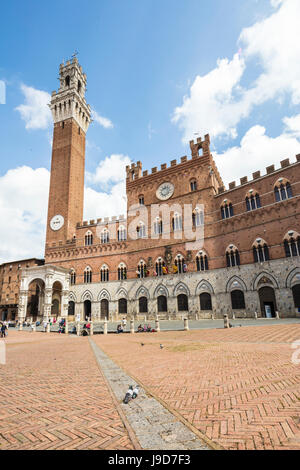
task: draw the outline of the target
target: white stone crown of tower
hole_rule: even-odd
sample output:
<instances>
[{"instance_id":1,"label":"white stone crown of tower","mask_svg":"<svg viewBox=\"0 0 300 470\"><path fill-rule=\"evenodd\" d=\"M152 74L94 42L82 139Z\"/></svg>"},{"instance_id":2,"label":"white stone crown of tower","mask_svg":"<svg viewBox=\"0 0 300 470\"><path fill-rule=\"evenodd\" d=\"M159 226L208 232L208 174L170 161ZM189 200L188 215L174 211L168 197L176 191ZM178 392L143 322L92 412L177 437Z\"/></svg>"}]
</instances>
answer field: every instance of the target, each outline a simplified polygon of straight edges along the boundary
<instances>
[{"instance_id":1,"label":"white stone crown of tower","mask_svg":"<svg viewBox=\"0 0 300 470\"><path fill-rule=\"evenodd\" d=\"M52 92L51 101L49 105L52 113L54 123L61 122L71 118L75 120L85 133L87 130L91 121L91 110L90 105L87 104L85 99L86 83L87 82L86 75L83 73L82 68L78 63L77 57L71 61L67 61L65 65L63 62L60 66L59 74L60 86L58 92L54 91Z\"/></svg>"}]
</instances>

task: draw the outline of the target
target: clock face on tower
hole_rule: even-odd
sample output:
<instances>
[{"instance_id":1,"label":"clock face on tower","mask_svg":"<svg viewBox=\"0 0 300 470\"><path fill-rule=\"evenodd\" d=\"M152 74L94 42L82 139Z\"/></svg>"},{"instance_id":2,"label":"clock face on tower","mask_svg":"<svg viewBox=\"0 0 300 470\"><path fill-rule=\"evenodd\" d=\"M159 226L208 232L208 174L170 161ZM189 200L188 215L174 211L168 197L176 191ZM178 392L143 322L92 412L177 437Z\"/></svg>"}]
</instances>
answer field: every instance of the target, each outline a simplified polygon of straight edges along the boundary
<instances>
[{"instance_id":1,"label":"clock face on tower","mask_svg":"<svg viewBox=\"0 0 300 470\"><path fill-rule=\"evenodd\" d=\"M161 184L157 190L156 195L158 199L162 200L166 200L172 197L172 196L174 192L174 186L173 184L169 182L164 182L166 183Z\"/></svg>"},{"instance_id":2,"label":"clock face on tower","mask_svg":"<svg viewBox=\"0 0 300 470\"><path fill-rule=\"evenodd\" d=\"M57 215L53 217L50 222L50 227L53 231L57 231L61 229L63 227L64 223L64 217L61 215Z\"/></svg>"}]
</instances>

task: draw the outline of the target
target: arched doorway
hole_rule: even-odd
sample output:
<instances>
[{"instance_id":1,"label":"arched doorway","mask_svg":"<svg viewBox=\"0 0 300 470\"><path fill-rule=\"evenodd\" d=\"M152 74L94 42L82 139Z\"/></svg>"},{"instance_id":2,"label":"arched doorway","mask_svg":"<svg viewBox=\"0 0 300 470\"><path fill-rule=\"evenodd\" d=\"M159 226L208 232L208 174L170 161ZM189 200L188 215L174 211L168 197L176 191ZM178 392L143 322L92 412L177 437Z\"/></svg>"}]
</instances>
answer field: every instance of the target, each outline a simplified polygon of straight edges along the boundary
<instances>
[{"instance_id":1,"label":"arched doorway","mask_svg":"<svg viewBox=\"0 0 300 470\"><path fill-rule=\"evenodd\" d=\"M58 317L59 315L59 300L55 299L54 299L52 304L51 315L51 316Z\"/></svg>"},{"instance_id":2,"label":"arched doorway","mask_svg":"<svg viewBox=\"0 0 300 470\"><path fill-rule=\"evenodd\" d=\"M89 300L85 300L84 303L84 320L86 320L90 318L91 318L91 301Z\"/></svg>"},{"instance_id":3,"label":"arched doorway","mask_svg":"<svg viewBox=\"0 0 300 470\"><path fill-rule=\"evenodd\" d=\"M75 302L73 301L69 301L68 312L68 316L74 316L75 314Z\"/></svg>"},{"instance_id":4,"label":"arched doorway","mask_svg":"<svg viewBox=\"0 0 300 470\"><path fill-rule=\"evenodd\" d=\"M266 286L259 289L259 297L262 315L263 316L269 318L275 317L277 308L275 293L274 289L271 287Z\"/></svg>"},{"instance_id":5,"label":"arched doorway","mask_svg":"<svg viewBox=\"0 0 300 470\"><path fill-rule=\"evenodd\" d=\"M246 308L245 305L245 301L244 292L240 290L233 290L231 293L231 297L232 309L235 310L243 310Z\"/></svg>"},{"instance_id":6,"label":"arched doorway","mask_svg":"<svg viewBox=\"0 0 300 470\"><path fill-rule=\"evenodd\" d=\"M101 302L101 319L105 320L109 315L109 303L107 299L102 299Z\"/></svg>"},{"instance_id":7,"label":"arched doorway","mask_svg":"<svg viewBox=\"0 0 300 470\"><path fill-rule=\"evenodd\" d=\"M145 297L141 297L139 300L139 313L148 313L148 299Z\"/></svg>"},{"instance_id":8,"label":"arched doorway","mask_svg":"<svg viewBox=\"0 0 300 470\"><path fill-rule=\"evenodd\" d=\"M43 315L44 311L43 305L44 301L45 283L40 279L36 279L31 281L28 288L28 296L26 314L26 318L35 321L40 320Z\"/></svg>"},{"instance_id":9,"label":"arched doorway","mask_svg":"<svg viewBox=\"0 0 300 470\"><path fill-rule=\"evenodd\" d=\"M177 296L178 311L188 311L188 299L187 295L183 294L181 294Z\"/></svg>"},{"instance_id":10,"label":"arched doorway","mask_svg":"<svg viewBox=\"0 0 300 470\"><path fill-rule=\"evenodd\" d=\"M119 299L118 304L119 314L127 314L127 299L123 298L121 299Z\"/></svg>"},{"instance_id":11,"label":"arched doorway","mask_svg":"<svg viewBox=\"0 0 300 470\"><path fill-rule=\"evenodd\" d=\"M157 299L158 308L158 312L167 312L167 297L165 296L159 296Z\"/></svg>"},{"instance_id":12,"label":"arched doorway","mask_svg":"<svg viewBox=\"0 0 300 470\"><path fill-rule=\"evenodd\" d=\"M300 306L300 284L298 284L292 287L292 289L293 297L295 306L298 310L299 312Z\"/></svg>"},{"instance_id":13,"label":"arched doorway","mask_svg":"<svg viewBox=\"0 0 300 470\"><path fill-rule=\"evenodd\" d=\"M211 295L208 293L201 293L200 296L200 306L201 310L206 311L211 311L212 309L212 304Z\"/></svg>"},{"instance_id":14,"label":"arched doorway","mask_svg":"<svg viewBox=\"0 0 300 470\"><path fill-rule=\"evenodd\" d=\"M60 316L61 314L61 304L62 290L62 286L60 282L57 281L53 284L52 301L51 316L56 318Z\"/></svg>"}]
</instances>

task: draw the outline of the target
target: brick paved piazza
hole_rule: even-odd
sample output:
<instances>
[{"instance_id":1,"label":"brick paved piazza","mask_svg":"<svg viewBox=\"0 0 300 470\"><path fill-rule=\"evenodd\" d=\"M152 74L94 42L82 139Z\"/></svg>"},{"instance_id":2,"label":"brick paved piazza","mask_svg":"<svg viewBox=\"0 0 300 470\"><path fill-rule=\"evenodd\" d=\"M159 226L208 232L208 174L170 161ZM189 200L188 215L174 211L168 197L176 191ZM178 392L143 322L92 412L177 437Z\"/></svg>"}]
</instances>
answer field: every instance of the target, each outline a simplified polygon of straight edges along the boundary
<instances>
[{"instance_id":1,"label":"brick paved piazza","mask_svg":"<svg viewBox=\"0 0 300 470\"><path fill-rule=\"evenodd\" d=\"M147 390L170 410L181 416L209 439L226 449L300 449L300 365L293 365L291 342L300 339L300 323L265 326L251 326L226 330L220 329L118 335L95 335L92 340L130 375L138 379ZM122 415L98 366L87 337L67 337L63 335L10 331L7 340L7 364L0 367L0 449L135 449L136 442ZM165 347L160 350L160 342Z\"/></svg>"},{"instance_id":2,"label":"brick paved piazza","mask_svg":"<svg viewBox=\"0 0 300 470\"><path fill-rule=\"evenodd\" d=\"M87 339L83 337L67 337L56 334L30 333L10 331L7 341L7 365L0 365L0 449L133 449L134 447L113 402L109 391L97 364Z\"/></svg>"},{"instance_id":3,"label":"brick paved piazza","mask_svg":"<svg viewBox=\"0 0 300 470\"><path fill-rule=\"evenodd\" d=\"M291 361L293 350L290 343L300 338L300 324L294 325L248 327L225 330L203 330L184 332L166 332L158 334L145 334L110 336L94 336L95 340L115 361L138 379L171 408L178 412L195 427L212 440L227 449L300 449L300 365L293 365ZM159 348L160 343L164 344L164 350ZM146 343L142 348L141 342Z\"/></svg>"}]
</instances>

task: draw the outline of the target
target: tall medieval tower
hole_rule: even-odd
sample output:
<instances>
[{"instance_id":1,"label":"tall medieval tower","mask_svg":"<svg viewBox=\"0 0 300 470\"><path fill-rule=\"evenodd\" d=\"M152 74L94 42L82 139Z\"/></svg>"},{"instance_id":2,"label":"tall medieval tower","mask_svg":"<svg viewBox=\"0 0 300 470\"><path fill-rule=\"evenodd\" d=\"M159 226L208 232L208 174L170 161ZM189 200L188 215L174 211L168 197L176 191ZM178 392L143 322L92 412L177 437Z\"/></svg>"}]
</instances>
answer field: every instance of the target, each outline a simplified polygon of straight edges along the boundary
<instances>
[{"instance_id":1,"label":"tall medieval tower","mask_svg":"<svg viewBox=\"0 0 300 470\"><path fill-rule=\"evenodd\" d=\"M76 57L72 60L60 65L59 75L60 85L58 92L53 91L50 103L54 124L50 187L49 196L46 243L46 250L55 244L64 244L74 236L77 223L83 220L84 190L85 152L85 136L91 120L91 111L85 100L86 84L86 77Z\"/></svg>"}]
</instances>

